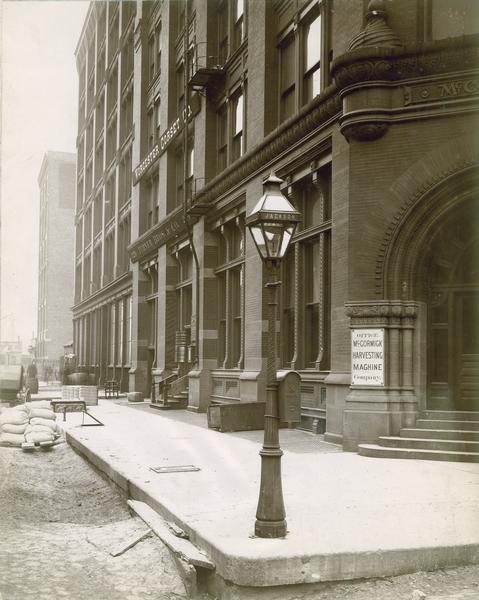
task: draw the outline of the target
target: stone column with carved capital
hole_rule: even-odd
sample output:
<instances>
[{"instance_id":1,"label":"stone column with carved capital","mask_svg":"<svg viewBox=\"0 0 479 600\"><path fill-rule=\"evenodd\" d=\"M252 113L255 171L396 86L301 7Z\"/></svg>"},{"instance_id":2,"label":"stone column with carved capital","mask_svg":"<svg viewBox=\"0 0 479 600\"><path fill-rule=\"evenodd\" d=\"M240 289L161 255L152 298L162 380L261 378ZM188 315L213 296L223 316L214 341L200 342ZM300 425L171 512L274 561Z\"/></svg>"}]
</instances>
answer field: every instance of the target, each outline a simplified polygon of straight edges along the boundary
<instances>
[{"instance_id":1,"label":"stone column with carved capital","mask_svg":"<svg viewBox=\"0 0 479 600\"><path fill-rule=\"evenodd\" d=\"M401 427L413 426L416 419L421 386L419 369L422 361L423 345L421 341L421 327L417 325L421 320L421 304L414 301L382 300L346 303L346 314L350 317L351 339L351 387L347 397L343 420L343 445L345 450L356 450L358 443L375 442L380 435L397 435Z\"/></svg>"}]
</instances>

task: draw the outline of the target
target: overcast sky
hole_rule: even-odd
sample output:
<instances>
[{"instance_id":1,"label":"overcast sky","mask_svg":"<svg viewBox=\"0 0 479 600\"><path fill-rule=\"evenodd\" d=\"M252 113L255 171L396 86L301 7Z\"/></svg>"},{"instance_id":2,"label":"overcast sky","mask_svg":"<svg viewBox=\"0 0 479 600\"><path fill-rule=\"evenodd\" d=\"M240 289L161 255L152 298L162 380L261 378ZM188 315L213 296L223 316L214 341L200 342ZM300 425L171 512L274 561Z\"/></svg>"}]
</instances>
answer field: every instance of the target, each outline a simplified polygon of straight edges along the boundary
<instances>
[{"instance_id":1,"label":"overcast sky","mask_svg":"<svg viewBox=\"0 0 479 600\"><path fill-rule=\"evenodd\" d=\"M74 152L77 120L77 76L74 53L88 7L88 2L68 0L54 2L39 0L34 2L26 1L3 1L2 83L3 87L2 128L2 179L1 183L2 221L1 272L2 283L1 300L1 334L3 340L19 337L28 342L37 328L38 215L39 195L37 179L44 154L47 150Z\"/></svg>"}]
</instances>

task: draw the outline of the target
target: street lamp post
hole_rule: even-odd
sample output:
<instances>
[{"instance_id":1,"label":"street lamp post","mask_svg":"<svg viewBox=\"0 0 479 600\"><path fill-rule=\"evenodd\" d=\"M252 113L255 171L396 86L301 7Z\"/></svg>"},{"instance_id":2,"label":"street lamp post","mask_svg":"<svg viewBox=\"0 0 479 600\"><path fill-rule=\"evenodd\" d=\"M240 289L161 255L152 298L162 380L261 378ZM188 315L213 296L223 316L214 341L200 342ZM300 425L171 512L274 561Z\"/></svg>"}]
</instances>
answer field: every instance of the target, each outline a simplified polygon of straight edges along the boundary
<instances>
[{"instance_id":1,"label":"street lamp post","mask_svg":"<svg viewBox=\"0 0 479 600\"><path fill-rule=\"evenodd\" d=\"M265 265L268 277L265 285L268 295L268 335L267 358L266 400L263 447L260 452L261 460L261 483L255 525L255 535L262 538L277 538L286 536L286 523L281 480L281 457L283 453L279 444L279 425L278 384L276 374L276 347L277 291L281 283L278 279L280 264L287 250L297 224L301 220L301 216L281 192L280 187L282 180L272 174L264 181L264 193L246 220L247 225L260 255Z\"/></svg>"}]
</instances>

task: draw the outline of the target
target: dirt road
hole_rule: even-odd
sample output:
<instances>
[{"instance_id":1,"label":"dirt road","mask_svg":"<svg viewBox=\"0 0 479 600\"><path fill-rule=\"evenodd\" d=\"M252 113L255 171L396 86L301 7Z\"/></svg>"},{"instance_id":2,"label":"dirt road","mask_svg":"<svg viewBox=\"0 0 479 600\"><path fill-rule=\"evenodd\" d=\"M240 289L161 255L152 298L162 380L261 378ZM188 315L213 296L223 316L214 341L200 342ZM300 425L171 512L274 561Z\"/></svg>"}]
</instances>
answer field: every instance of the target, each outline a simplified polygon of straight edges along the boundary
<instances>
[{"instance_id":1,"label":"dirt road","mask_svg":"<svg viewBox=\"0 0 479 600\"><path fill-rule=\"evenodd\" d=\"M38 450L28 455L15 448L0 447L0 600L25 600L32 597L41 600L140 600L149 599L168 600L186 598L185 589L168 550L155 536L148 537L120 556L114 557L109 553L147 529L143 522L130 516L123 497L64 442L49 452Z\"/></svg>"}]
</instances>

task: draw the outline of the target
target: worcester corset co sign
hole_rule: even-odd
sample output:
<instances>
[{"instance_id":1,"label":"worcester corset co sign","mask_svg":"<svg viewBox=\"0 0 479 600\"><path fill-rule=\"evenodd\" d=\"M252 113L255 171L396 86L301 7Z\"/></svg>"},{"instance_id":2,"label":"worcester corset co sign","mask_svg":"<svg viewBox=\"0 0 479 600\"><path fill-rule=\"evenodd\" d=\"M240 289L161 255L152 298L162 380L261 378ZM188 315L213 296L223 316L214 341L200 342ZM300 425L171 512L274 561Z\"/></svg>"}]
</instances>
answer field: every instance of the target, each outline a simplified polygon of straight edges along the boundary
<instances>
[{"instance_id":1,"label":"worcester corset co sign","mask_svg":"<svg viewBox=\"0 0 479 600\"><path fill-rule=\"evenodd\" d=\"M200 109L200 101L198 95L193 95L190 103L160 137L159 141L153 147L146 156L134 170L133 175L133 183L135 186L138 182L149 169L167 149L171 143L183 129L185 123L198 113Z\"/></svg>"}]
</instances>

